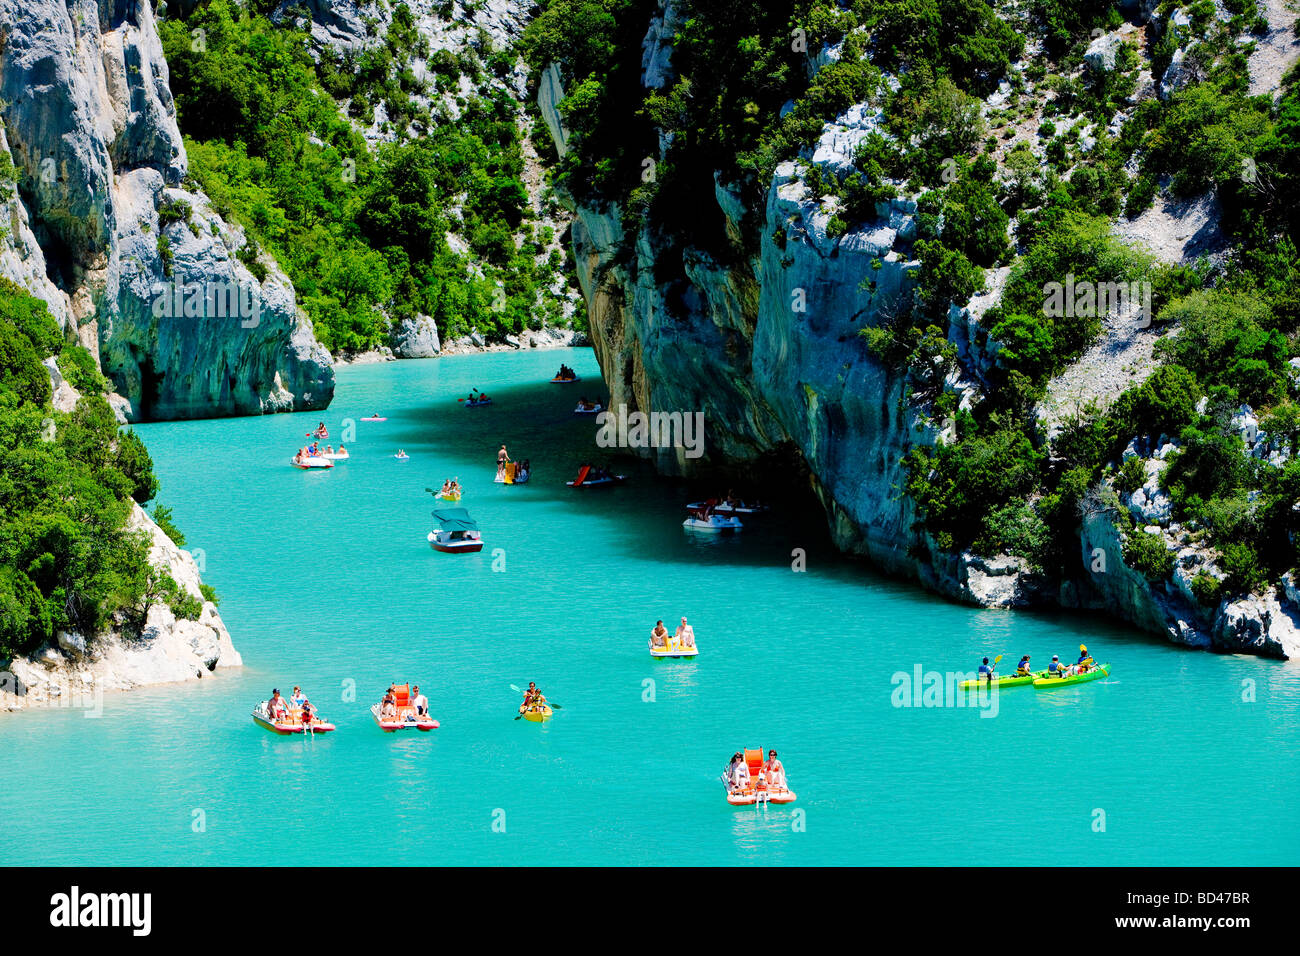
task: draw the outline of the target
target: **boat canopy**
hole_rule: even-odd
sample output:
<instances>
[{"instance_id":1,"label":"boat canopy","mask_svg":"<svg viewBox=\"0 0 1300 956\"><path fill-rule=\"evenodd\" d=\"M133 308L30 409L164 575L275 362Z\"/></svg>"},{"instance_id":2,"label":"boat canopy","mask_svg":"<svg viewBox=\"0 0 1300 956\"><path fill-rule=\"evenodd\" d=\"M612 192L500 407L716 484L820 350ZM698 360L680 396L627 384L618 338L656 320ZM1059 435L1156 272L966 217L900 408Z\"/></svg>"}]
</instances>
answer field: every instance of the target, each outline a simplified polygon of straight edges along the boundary
<instances>
[{"instance_id":1,"label":"boat canopy","mask_svg":"<svg viewBox=\"0 0 1300 956\"><path fill-rule=\"evenodd\" d=\"M448 508L446 509L435 509L432 513L438 520L442 529L448 531L478 531L479 527L464 508Z\"/></svg>"}]
</instances>

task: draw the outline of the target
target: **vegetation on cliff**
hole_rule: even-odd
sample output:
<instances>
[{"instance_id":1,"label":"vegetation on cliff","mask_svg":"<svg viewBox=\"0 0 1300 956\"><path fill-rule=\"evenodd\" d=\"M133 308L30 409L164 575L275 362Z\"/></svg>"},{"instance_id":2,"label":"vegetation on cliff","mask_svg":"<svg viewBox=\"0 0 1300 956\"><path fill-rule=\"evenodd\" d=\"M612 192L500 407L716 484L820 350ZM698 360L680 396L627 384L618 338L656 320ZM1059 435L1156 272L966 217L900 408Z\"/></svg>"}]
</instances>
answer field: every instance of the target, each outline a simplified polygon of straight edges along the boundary
<instances>
[{"instance_id":1,"label":"vegetation on cliff","mask_svg":"<svg viewBox=\"0 0 1300 956\"><path fill-rule=\"evenodd\" d=\"M192 173L221 214L242 224L286 269L322 343L333 351L360 351L386 344L391 324L421 315L432 316L443 338L462 336L474 327L490 339L560 321L560 306L544 292L563 263L548 229L534 222L523 181L524 161L516 103L485 79L503 55L481 39L478 47L430 55L402 3L383 41L351 60L327 51L314 63L306 35L290 25L278 26L226 0L211 0L180 20L159 24ZM460 117L434 119L412 105L412 96L423 91L408 68L412 58L428 56L435 83L453 90L464 76L474 91L460 99ZM349 116L365 123L381 105L400 138L371 150Z\"/></svg>"},{"instance_id":2,"label":"vegetation on cliff","mask_svg":"<svg viewBox=\"0 0 1300 956\"><path fill-rule=\"evenodd\" d=\"M912 397L938 422L953 421L949 440L910 451L908 493L917 501L921 527L944 549L1018 553L1053 574L1078 567L1080 514L1100 501L1101 481L1134 491L1148 480L1120 458L1135 437L1148 448L1163 436L1177 443L1159 482L1191 540L1214 549L1224 580L1200 574L1194 589L1203 601L1260 588L1297 564L1300 392L1290 360L1300 354L1300 266L1297 262L1300 149L1300 90L1289 76L1279 97L1251 95L1250 44L1268 26L1255 2L1160 4L1143 34L1114 32L1100 49L1088 44L1125 22L1116 3L1042 0L1006 7L932 0L838 3L833 0L677 2L670 77L660 90L640 87L641 43L654 4L644 0L548 0L527 33L527 55L534 71L559 63L567 95L558 107L572 135L559 179L581 202L621 204L629 237L647 227L669 260L689 243L725 260L754 255L760 241L757 214L748 216L738 245L720 216L698 217L714 200L714 173L759 210L777 162L794 158L812 198L834 208L826 234L833 238L876 220L878 203L899 194L916 198L915 294L863 330L865 348L908 373ZM1089 403L1060 428L1044 429L1039 409L1054 380L1087 353L1104 331L1105 310L1055 313L1045 306L1050 286L1068 281L1142 289L1145 318L1167 335L1155 353L1155 371L1109 404ZM1166 265L1116 239L1115 221L1140 215L1157 202L1214 196L1229 252L1215 260ZM994 267L1010 267L1000 297L980 322L981 367L960 371L977 389L972 406L958 412L959 392L944 384L959 362L949 331L950 310L983 290ZM859 103L879 113L848 169L807 161L824 125ZM1125 539L1130 563L1156 581L1169 578L1173 558L1159 539L1136 531ZM1242 434L1245 404L1259 423L1259 436ZM661 282L684 281L668 260L655 275ZM655 157L654 177L644 177L645 157Z\"/></svg>"},{"instance_id":3,"label":"vegetation on cliff","mask_svg":"<svg viewBox=\"0 0 1300 956\"><path fill-rule=\"evenodd\" d=\"M116 624L141 625L151 603L167 602L180 617L198 618L198 600L184 594L169 575L149 566L149 536L126 525L135 502L143 504L155 496L158 486L147 450L133 431L121 431L104 395L105 383L88 351L68 341L43 303L7 280L0 280L0 664L52 640L60 630L93 636ZM44 361L52 355L65 379L83 393L69 413L53 408L51 378Z\"/></svg>"}]
</instances>

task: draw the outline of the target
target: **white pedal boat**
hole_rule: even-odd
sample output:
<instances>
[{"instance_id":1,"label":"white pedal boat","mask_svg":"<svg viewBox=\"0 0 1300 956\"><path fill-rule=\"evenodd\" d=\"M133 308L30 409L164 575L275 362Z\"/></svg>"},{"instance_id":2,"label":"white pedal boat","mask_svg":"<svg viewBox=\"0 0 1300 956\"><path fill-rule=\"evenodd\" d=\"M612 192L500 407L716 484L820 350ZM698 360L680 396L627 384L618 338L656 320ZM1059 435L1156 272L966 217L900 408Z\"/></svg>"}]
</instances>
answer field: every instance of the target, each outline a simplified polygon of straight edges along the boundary
<instances>
[{"instance_id":1,"label":"white pedal boat","mask_svg":"<svg viewBox=\"0 0 1300 956\"><path fill-rule=\"evenodd\" d=\"M303 458L291 457L291 463L294 467L305 470L318 469L326 469L334 467L334 462L322 456L308 456Z\"/></svg>"},{"instance_id":2,"label":"white pedal boat","mask_svg":"<svg viewBox=\"0 0 1300 956\"><path fill-rule=\"evenodd\" d=\"M770 508L765 505L749 506L742 503L735 506L719 503L713 507L713 513L724 515L742 515L751 516L767 512ZM708 503L704 501L688 503L685 507L690 512L702 511Z\"/></svg>"},{"instance_id":3,"label":"white pedal boat","mask_svg":"<svg viewBox=\"0 0 1300 956\"><path fill-rule=\"evenodd\" d=\"M595 414L603 411L603 406L599 403L591 403L585 406L581 402L574 408L574 414Z\"/></svg>"},{"instance_id":4,"label":"white pedal boat","mask_svg":"<svg viewBox=\"0 0 1300 956\"><path fill-rule=\"evenodd\" d=\"M738 517L720 515L715 512L707 518L702 518L693 515L685 519L682 524L684 529L698 532L719 534L740 532L743 528L743 524Z\"/></svg>"}]
</instances>

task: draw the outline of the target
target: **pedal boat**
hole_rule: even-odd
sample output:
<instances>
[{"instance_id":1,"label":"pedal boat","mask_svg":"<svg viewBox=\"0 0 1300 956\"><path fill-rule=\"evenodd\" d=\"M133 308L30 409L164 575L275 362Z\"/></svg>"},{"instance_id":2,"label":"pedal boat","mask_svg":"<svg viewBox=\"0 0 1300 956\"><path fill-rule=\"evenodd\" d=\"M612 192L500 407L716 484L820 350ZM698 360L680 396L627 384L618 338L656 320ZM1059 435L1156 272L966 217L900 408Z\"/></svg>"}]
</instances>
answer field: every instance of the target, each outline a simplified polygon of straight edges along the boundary
<instances>
[{"instance_id":1,"label":"pedal boat","mask_svg":"<svg viewBox=\"0 0 1300 956\"><path fill-rule=\"evenodd\" d=\"M766 803L786 804L796 801L796 794L785 786L770 786L761 771L764 761L762 748L744 750L744 758L750 773L750 783L743 788L734 789L728 781L727 802L734 806L742 806Z\"/></svg>"},{"instance_id":2,"label":"pedal boat","mask_svg":"<svg viewBox=\"0 0 1300 956\"><path fill-rule=\"evenodd\" d=\"M336 729L334 724L322 720L318 717L311 717L309 724L303 724L301 708L290 706L286 700L286 710L281 716L273 717L268 710L269 701L262 701L252 710L252 716L255 723L262 727L279 735L288 735L308 733L322 733L331 732Z\"/></svg>"},{"instance_id":3,"label":"pedal boat","mask_svg":"<svg viewBox=\"0 0 1300 956\"><path fill-rule=\"evenodd\" d=\"M704 518L698 515L692 515L683 521L682 526L685 530L714 534L722 534L735 533L743 530L744 525L738 517L722 515L715 512Z\"/></svg>"},{"instance_id":4,"label":"pedal boat","mask_svg":"<svg viewBox=\"0 0 1300 956\"><path fill-rule=\"evenodd\" d=\"M681 646L673 635L669 634L664 645L656 646L653 641L653 631L652 636L648 643L650 654L653 658L662 659L694 658L698 656L699 650L697 646Z\"/></svg>"},{"instance_id":5,"label":"pedal boat","mask_svg":"<svg viewBox=\"0 0 1300 956\"><path fill-rule=\"evenodd\" d=\"M418 715L411 701L409 684L394 685L394 695L396 699L396 715L389 718L381 718L382 701L371 706L370 711L375 721L382 730L390 733L402 730L415 729L426 732L436 729L440 726L439 722L428 715Z\"/></svg>"},{"instance_id":6,"label":"pedal boat","mask_svg":"<svg viewBox=\"0 0 1300 956\"><path fill-rule=\"evenodd\" d=\"M291 457L291 465L296 468L305 470L334 468L334 462L321 455L315 456L306 456L302 458Z\"/></svg>"}]
</instances>

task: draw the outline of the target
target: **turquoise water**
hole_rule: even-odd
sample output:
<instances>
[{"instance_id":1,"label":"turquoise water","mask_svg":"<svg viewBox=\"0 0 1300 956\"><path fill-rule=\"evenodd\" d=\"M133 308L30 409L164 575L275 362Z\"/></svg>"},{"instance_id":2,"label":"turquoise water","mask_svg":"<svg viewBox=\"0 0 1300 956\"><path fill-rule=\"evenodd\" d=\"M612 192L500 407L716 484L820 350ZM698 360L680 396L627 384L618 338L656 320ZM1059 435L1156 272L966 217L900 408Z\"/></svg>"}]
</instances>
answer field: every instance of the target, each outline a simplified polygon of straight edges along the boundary
<instances>
[{"instance_id":1,"label":"turquoise water","mask_svg":"<svg viewBox=\"0 0 1300 956\"><path fill-rule=\"evenodd\" d=\"M245 667L190 684L106 695L98 720L71 709L0 715L0 862L51 864L972 864L1296 864L1300 833L1285 825L1300 781L1300 668L1289 664L1182 650L1098 618L980 611L954 605L833 555L820 528L776 517L734 539L693 539L679 527L690 490L628 461L629 484L610 491L571 491L563 483L593 448L594 420L570 414L579 393L604 398L590 351L482 355L340 369L336 403L323 414L158 424L141 427L187 547L198 549ZM971 670L982 655L1070 656L1082 640L1116 668L1108 680L1057 691L1005 690L991 719L978 707L894 707L895 672ZM765 809L728 807L717 777L730 753L744 746L778 748L799 802ZM478 555L437 555L425 541L434 502L422 489L458 474L488 547ZM252 725L253 703L299 682L339 732L310 741L276 737ZM420 682L442 727L431 734L383 735L367 708L391 680ZM289 469L288 458L322 416L336 440L344 424L378 409L387 423L357 423L351 461L323 474ZM696 662L652 662L644 642L653 620L690 616L703 653ZM561 708L549 724L513 720L519 687L534 679ZM529 486L492 484L500 443L535 466ZM476 385L495 395L493 407L466 411L454 401ZM577 386L546 383L562 359L588 379ZM791 549L807 550L807 572L791 571Z\"/></svg>"}]
</instances>

